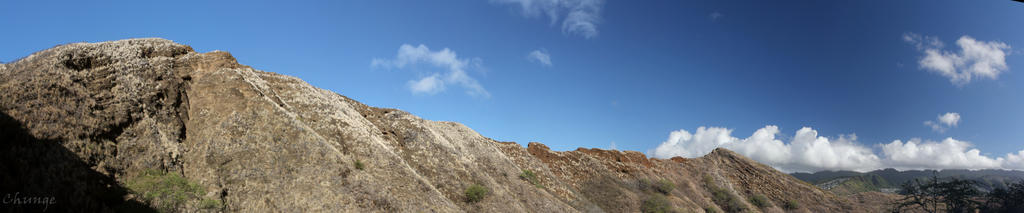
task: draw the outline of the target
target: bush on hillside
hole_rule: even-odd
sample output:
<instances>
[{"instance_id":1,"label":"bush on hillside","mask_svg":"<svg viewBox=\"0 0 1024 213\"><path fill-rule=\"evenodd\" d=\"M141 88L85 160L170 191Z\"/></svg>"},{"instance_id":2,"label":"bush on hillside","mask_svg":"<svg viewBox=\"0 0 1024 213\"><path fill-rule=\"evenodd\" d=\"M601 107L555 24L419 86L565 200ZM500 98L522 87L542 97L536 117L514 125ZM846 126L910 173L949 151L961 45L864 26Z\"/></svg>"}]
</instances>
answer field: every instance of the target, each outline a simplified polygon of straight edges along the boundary
<instances>
[{"instance_id":1,"label":"bush on hillside","mask_svg":"<svg viewBox=\"0 0 1024 213\"><path fill-rule=\"evenodd\" d=\"M668 180L664 179L663 179L659 181L658 182L655 186L656 191L657 191L663 194L667 195L675 188L675 184Z\"/></svg>"},{"instance_id":2,"label":"bush on hillside","mask_svg":"<svg viewBox=\"0 0 1024 213\"><path fill-rule=\"evenodd\" d=\"M464 193L468 202L474 203L483 200L485 196L489 193L489 189L485 187L478 184L473 184L466 188L466 189Z\"/></svg>"},{"instance_id":3,"label":"bush on hillside","mask_svg":"<svg viewBox=\"0 0 1024 213\"><path fill-rule=\"evenodd\" d=\"M364 170L365 166L365 164L359 160L357 158L354 162L354 167L359 170Z\"/></svg>"},{"instance_id":4,"label":"bush on hillside","mask_svg":"<svg viewBox=\"0 0 1024 213\"><path fill-rule=\"evenodd\" d=\"M767 197L764 196L759 194L755 194L750 197L749 200L750 203L759 208L763 208L770 207L771 205Z\"/></svg>"},{"instance_id":5,"label":"bush on hillside","mask_svg":"<svg viewBox=\"0 0 1024 213\"><path fill-rule=\"evenodd\" d=\"M664 195L660 194L652 194L649 198L645 200L641 206L641 212L648 213L661 213L674 212L668 200Z\"/></svg>"},{"instance_id":6,"label":"bush on hillside","mask_svg":"<svg viewBox=\"0 0 1024 213\"><path fill-rule=\"evenodd\" d=\"M656 182L652 182L651 180L647 179L638 179L638 185L639 189L643 191L652 191L664 194L665 195L669 195L671 191L675 189L675 184L670 181L666 179L663 179Z\"/></svg>"},{"instance_id":7,"label":"bush on hillside","mask_svg":"<svg viewBox=\"0 0 1024 213\"><path fill-rule=\"evenodd\" d=\"M728 212L740 212L744 211L748 208L746 204L743 203L741 199L738 198L725 189L718 187L710 176L704 175L704 182L706 186L712 194L712 201L718 205L723 211Z\"/></svg>"},{"instance_id":8,"label":"bush on hillside","mask_svg":"<svg viewBox=\"0 0 1024 213\"><path fill-rule=\"evenodd\" d=\"M792 210L799 209L800 207L799 203L795 200L787 200L783 206L784 209L788 210Z\"/></svg>"},{"instance_id":9,"label":"bush on hillside","mask_svg":"<svg viewBox=\"0 0 1024 213\"><path fill-rule=\"evenodd\" d=\"M146 170L136 177L128 181L126 185L133 192L141 197L143 201L163 212L171 212L175 211L187 202L196 199L201 199L200 204L200 208L216 209L221 207L221 201L201 198L206 192L200 185L189 180L177 173L169 172L171 173L154 170Z\"/></svg>"},{"instance_id":10,"label":"bush on hillside","mask_svg":"<svg viewBox=\"0 0 1024 213\"><path fill-rule=\"evenodd\" d=\"M529 170L522 170L522 173L518 176L522 179L525 180L531 184L537 186L537 187L541 187L539 180L537 176L533 171Z\"/></svg>"}]
</instances>

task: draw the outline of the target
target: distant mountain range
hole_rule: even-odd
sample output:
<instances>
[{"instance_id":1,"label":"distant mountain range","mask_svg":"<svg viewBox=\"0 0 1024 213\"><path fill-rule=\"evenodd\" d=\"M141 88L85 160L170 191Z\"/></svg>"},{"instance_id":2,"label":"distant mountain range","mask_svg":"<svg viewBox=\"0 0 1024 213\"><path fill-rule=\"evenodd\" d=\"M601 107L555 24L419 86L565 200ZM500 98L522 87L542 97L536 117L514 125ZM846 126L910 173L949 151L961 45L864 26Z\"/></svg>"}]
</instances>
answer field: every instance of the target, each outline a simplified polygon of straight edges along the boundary
<instances>
[{"instance_id":1,"label":"distant mountain range","mask_svg":"<svg viewBox=\"0 0 1024 213\"><path fill-rule=\"evenodd\" d=\"M790 175L839 195L845 195L854 194L859 192L872 191L895 193L901 184L916 179L929 178L935 175L941 178L952 178L972 180L977 181L977 187L984 192L997 188L1004 188L1007 184L1024 180L1024 171L987 169L983 170L917 170L899 171L895 169L890 168L864 173L852 171L824 171L812 173L794 173Z\"/></svg>"}]
</instances>

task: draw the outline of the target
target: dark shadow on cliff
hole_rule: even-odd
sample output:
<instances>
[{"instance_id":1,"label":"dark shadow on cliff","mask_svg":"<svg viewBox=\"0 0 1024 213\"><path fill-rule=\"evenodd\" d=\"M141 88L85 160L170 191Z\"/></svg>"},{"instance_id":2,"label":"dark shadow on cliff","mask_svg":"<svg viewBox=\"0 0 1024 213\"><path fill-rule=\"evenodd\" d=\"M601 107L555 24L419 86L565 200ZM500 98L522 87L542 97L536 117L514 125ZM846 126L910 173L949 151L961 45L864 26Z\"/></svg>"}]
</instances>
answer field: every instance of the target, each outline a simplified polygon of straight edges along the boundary
<instances>
[{"instance_id":1,"label":"dark shadow on cliff","mask_svg":"<svg viewBox=\"0 0 1024 213\"><path fill-rule=\"evenodd\" d=\"M0 110L0 211L7 212L156 212L146 205L133 200L125 201L128 190L119 185L113 178L90 169L90 165L81 160L72 152L61 145L61 141L40 139L33 136L23 127L22 123Z\"/></svg>"}]
</instances>

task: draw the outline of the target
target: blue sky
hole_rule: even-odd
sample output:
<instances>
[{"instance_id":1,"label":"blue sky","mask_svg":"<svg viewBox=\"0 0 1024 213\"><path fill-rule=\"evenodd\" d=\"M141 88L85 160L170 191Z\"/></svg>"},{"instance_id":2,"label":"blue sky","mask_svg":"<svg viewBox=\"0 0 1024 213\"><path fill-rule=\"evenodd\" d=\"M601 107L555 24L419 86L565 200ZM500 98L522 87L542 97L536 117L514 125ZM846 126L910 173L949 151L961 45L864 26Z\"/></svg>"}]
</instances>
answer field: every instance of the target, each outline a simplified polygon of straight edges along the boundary
<instances>
[{"instance_id":1,"label":"blue sky","mask_svg":"<svg viewBox=\"0 0 1024 213\"><path fill-rule=\"evenodd\" d=\"M488 137L503 141L542 142L557 150L591 147L642 151L657 157L702 155L714 147L727 147L784 170L907 168L1023 168L1024 130L1024 77L1018 72L1024 64L1024 4L1009 1L692 1L512 0L486 1L297 1L284 4L260 1L176 1L172 3L121 1L17 1L0 6L0 61L10 61L59 44L158 36L191 46L199 51L225 50L254 68L293 76L373 106L403 109L427 119L461 122ZM824 140L801 141L806 126ZM750 135L762 130L773 136L762 143ZM924 162L946 152L961 153L949 159ZM548 56L550 65L530 56L535 51ZM955 112L957 119L943 123L939 116Z\"/></svg>"}]
</instances>

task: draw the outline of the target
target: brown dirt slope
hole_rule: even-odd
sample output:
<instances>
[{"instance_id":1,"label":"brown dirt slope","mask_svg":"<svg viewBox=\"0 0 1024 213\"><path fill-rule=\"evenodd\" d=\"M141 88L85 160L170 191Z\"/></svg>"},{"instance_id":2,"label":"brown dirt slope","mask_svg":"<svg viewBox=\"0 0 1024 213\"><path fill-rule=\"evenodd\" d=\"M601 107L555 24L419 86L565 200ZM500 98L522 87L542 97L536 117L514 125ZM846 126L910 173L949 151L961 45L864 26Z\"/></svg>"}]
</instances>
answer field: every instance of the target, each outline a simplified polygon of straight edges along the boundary
<instances>
[{"instance_id":1,"label":"brown dirt slope","mask_svg":"<svg viewBox=\"0 0 1024 213\"><path fill-rule=\"evenodd\" d=\"M638 212L643 208L661 205L678 212L701 212L707 209L759 212L860 212L869 210L723 148L701 158L650 159L640 152L591 149L557 152L537 142L527 146L492 140L459 123L426 120L399 110L370 107L333 92L316 88L297 78L257 70L238 63L228 52L197 53L190 47L162 39L133 39L107 42L67 44L44 50L17 61L0 65L0 140L0 179L2 192L56 198L56 203L46 208L73 211L108 211L149 208L152 204L124 185L148 170L178 173L207 192L173 207L180 211L262 212L266 211L313 212ZM469 202L464 192L473 183L488 188L488 194L478 202ZM223 204L214 208L200 204L201 199L216 200ZM35 210L39 205L21 205L20 210ZM787 202L799 204L797 209L784 209ZM760 208L750 198L763 196ZM523 178L528 169L536 178Z\"/></svg>"}]
</instances>

